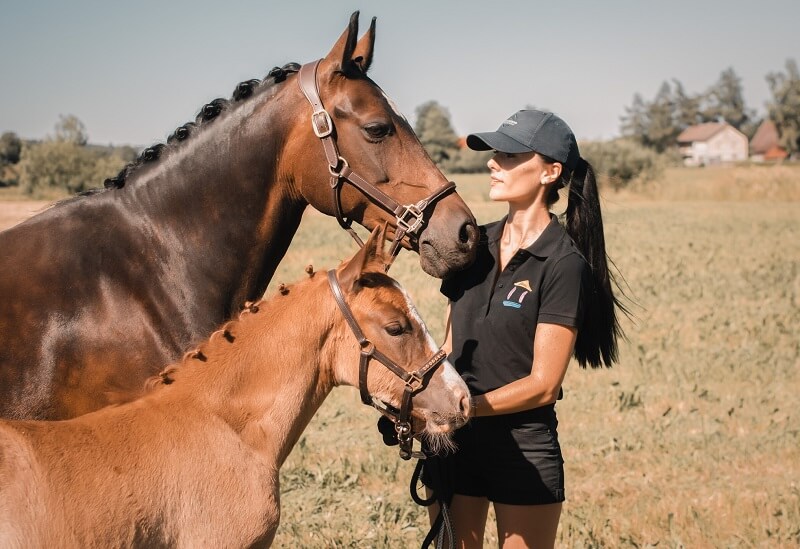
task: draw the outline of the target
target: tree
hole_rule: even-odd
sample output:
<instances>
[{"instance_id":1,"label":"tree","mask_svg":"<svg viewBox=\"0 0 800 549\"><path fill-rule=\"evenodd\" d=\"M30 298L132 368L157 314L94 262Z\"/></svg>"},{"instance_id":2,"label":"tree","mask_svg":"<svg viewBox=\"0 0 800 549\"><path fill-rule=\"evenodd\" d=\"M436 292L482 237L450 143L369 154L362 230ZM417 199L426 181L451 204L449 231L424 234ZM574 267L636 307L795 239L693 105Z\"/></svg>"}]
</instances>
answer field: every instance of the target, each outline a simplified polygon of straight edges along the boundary
<instances>
[{"instance_id":1,"label":"tree","mask_svg":"<svg viewBox=\"0 0 800 549\"><path fill-rule=\"evenodd\" d=\"M704 115L707 119L724 121L738 129L742 129L756 114L746 107L742 88L741 80L732 67L722 72L718 80L708 91L706 95L707 104Z\"/></svg>"},{"instance_id":2,"label":"tree","mask_svg":"<svg viewBox=\"0 0 800 549\"><path fill-rule=\"evenodd\" d=\"M633 98L633 104L629 107L625 108L626 113L621 118L620 130L623 137L628 137L633 139L641 144L644 144L646 132L649 124L648 115L648 106L640 94L636 93Z\"/></svg>"},{"instance_id":3,"label":"tree","mask_svg":"<svg viewBox=\"0 0 800 549\"><path fill-rule=\"evenodd\" d=\"M458 138L451 124L449 112L435 101L429 101L417 107L416 114L415 132L423 146L437 165L441 168L445 162L453 156L458 149Z\"/></svg>"},{"instance_id":4,"label":"tree","mask_svg":"<svg viewBox=\"0 0 800 549\"><path fill-rule=\"evenodd\" d=\"M768 74L766 78L773 98L768 104L769 117L774 121L779 133L781 144L790 155L800 152L800 71L795 59L790 59L785 62L786 73L777 72Z\"/></svg>"},{"instance_id":5,"label":"tree","mask_svg":"<svg viewBox=\"0 0 800 549\"><path fill-rule=\"evenodd\" d=\"M18 181L18 175L15 166L19 161L22 146L22 142L18 136L12 132L4 132L0 138L0 186L15 185Z\"/></svg>"},{"instance_id":6,"label":"tree","mask_svg":"<svg viewBox=\"0 0 800 549\"><path fill-rule=\"evenodd\" d=\"M75 115L60 115L59 121L55 126L55 139L59 141L70 142L74 143L79 146L85 146L88 142L88 135L84 125Z\"/></svg>"},{"instance_id":7,"label":"tree","mask_svg":"<svg viewBox=\"0 0 800 549\"><path fill-rule=\"evenodd\" d=\"M652 148L659 152L663 152L676 144L676 139L681 130L675 125L673 117L674 107L674 102L670 85L665 81L662 85L653 102L648 105L647 112L647 129L644 136L644 145Z\"/></svg>"},{"instance_id":8,"label":"tree","mask_svg":"<svg viewBox=\"0 0 800 549\"><path fill-rule=\"evenodd\" d=\"M64 189L71 193L81 192L89 188L100 186L104 178L117 173L126 162L118 155L105 151L93 150L86 146L88 138L84 125L76 117L71 116L61 117L55 127L55 136L47 138L40 143L25 144L22 149L18 166L19 184L23 191L31 195L42 195L54 189Z\"/></svg>"},{"instance_id":9,"label":"tree","mask_svg":"<svg viewBox=\"0 0 800 549\"><path fill-rule=\"evenodd\" d=\"M678 80L673 79L674 88L673 92L674 116L674 122L681 131L690 126L708 121L705 117L702 109L703 95L689 95L685 92L682 84Z\"/></svg>"},{"instance_id":10,"label":"tree","mask_svg":"<svg viewBox=\"0 0 800 549\"><path fill-rule=\"evenodd\" d=\"M21 139L14 132L4 132L0 138L0 168L9 165L15 164L19 162L22 145Z\"/></svg>"}]
</instances>

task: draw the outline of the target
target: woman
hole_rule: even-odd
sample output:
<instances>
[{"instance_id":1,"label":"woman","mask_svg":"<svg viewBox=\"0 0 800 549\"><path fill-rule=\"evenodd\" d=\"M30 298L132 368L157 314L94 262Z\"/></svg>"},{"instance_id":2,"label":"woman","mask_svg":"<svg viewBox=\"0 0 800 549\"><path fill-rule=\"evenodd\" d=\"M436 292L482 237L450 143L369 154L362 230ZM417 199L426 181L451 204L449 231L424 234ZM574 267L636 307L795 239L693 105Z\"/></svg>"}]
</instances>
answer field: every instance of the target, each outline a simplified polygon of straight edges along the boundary
<instances>
[{"instance_id":1,"label":"woman","mask_svg":"<svg viewBox=\"0 0 800 549\"><path fill-rule=\"evenodd\" d=\"M497 131L469 135L466 142L471 149L496 151L487 164L491 172L490 199L508 203L508 216L481 228L481 243L475 264L442 284L442 292L449 298L446 350L473 394L472 420L456 433L457 452L426 465L423 480L427 486L435 486L434 466L452 481L451 519L457 547L481 547L490 503L494 504L501 547L553 547L564 496L563 462L557 436L555 407L571 355L583 366L610 366L617 360L617 339L621 333L615 309L621 307L612 290L596 183L592 167L580 156L575 136L567 124L555 114L534 110L521 110L505 120ZM564 227L550 211L562 187L570 187Z\"/></svg>"}]
</instances>

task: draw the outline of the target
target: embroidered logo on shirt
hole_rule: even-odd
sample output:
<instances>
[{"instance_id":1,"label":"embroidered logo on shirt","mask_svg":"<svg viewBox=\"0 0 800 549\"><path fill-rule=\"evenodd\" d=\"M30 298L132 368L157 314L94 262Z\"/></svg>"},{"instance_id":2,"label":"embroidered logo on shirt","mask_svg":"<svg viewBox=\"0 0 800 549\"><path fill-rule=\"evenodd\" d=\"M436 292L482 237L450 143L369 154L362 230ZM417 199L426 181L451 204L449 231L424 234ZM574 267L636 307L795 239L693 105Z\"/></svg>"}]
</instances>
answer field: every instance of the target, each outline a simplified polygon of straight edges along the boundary
<instances>
[{"instance_id":1,"label":"embroidered logo on shirt","mask_svg":"<svg viewBox=\"0 0 800 549\"><path fill-rule=\"evenodd\" d=\"M522 303L526 296L531 290L530 282L527 280L515 282L514 286L508 294L503 302L504 306L518 309L522 307ZM520 293L517 293L518 288L521 290ZM514 300L511 300L513 296Z\"/></svg>"}]
</instances>

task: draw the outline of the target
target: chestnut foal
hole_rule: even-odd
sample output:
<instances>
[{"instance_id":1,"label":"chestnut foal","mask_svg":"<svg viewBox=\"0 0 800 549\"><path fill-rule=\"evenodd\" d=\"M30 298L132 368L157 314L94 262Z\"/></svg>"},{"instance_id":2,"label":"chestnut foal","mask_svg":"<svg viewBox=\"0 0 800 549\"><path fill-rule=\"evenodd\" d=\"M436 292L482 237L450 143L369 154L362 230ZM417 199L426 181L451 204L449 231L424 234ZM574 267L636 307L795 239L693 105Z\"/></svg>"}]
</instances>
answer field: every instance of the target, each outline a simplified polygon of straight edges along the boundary
<instances>
[{"instance_id":1,"label":"chestnut foal","mask_svg":"<svg viewBox=\"0 0 800 549\"><path fill-rule=\"evenodd\" d=\"M386 273L382 230L376 229L362 250L338 268L333 281L319 275L282 289L279 296L251 305L192 352L154 377L151 390L140 399L65 421L7 421L0 423L0 547L246 547L271 545L279 520L279 469L323 400L335 385L359 385L359 370L364 370L368 395L389 409L401 407L404 392L412 393L410 419L413 431L445 445L450 433L466 421L469 408L469 391L452 366L442 358L405 292ZM369 369L359 368L359 356L374 348L380 361L388 359L398 371L374 362ZM407 385L401 379L426 364L432 367ZM348 312L338 306L332 293L337 279ZM359 343L350 328L353 320L368 341Z\"/></svg>"}]
</instances>

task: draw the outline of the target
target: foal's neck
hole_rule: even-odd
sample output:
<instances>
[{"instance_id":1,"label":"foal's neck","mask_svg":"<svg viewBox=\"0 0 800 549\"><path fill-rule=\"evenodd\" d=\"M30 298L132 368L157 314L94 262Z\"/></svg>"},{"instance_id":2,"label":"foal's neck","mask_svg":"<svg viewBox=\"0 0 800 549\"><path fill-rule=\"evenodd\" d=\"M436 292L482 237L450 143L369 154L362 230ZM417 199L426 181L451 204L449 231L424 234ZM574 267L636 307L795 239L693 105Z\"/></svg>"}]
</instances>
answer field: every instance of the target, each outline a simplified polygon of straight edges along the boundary
<instances>
[{"instance_id":1,"label":"foal's neck","mask_svg":"<svg viewBox=\"0 0 800 549\"><path fill-rule=\"evenodd\" d=\"M337 318L334 304L323 275L316 275L315 279L291 287L287 295L278 295L241 314L239 320L229 323L198 348L198 358L188 358L174 370L174 383L162 390L193 401L223 420L262 456L280 467L316 411L335 384L332 368L334 353L331 341Z\"/></svg>"}]
</instances>

